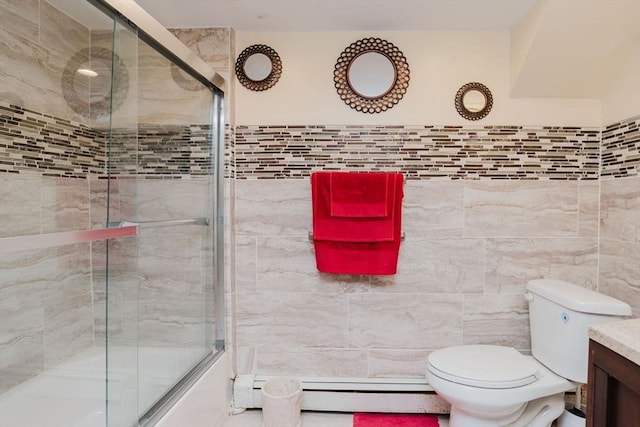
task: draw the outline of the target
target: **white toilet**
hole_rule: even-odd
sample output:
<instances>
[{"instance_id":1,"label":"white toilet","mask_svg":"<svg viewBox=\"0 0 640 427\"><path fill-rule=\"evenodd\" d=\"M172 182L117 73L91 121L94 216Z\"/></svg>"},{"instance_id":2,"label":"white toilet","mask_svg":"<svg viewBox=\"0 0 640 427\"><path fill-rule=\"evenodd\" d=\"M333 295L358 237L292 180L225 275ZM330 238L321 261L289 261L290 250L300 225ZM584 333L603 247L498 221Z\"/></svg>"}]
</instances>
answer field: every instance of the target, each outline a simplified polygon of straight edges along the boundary
<instances>
[{"instance_id":1,"label":"white toilet","mask_svg":"<svg viewBox=\"0 0 640 427\"><path fill-rule=\"evenodd\" d=\"M632 315L630 306L616 299L561 280L540 279L528 282L525 296L529 303L532 356L523 355L511 347L487 345L464 345L440 349L431 353L428 358L427 369L427 380L440 397L451 404L450 427L547 427L562 414L565 408L564 393L576 387L577 383L586 383L588 366L588 329L590 325L615 320Z\"/></svg>"}]
</instances>

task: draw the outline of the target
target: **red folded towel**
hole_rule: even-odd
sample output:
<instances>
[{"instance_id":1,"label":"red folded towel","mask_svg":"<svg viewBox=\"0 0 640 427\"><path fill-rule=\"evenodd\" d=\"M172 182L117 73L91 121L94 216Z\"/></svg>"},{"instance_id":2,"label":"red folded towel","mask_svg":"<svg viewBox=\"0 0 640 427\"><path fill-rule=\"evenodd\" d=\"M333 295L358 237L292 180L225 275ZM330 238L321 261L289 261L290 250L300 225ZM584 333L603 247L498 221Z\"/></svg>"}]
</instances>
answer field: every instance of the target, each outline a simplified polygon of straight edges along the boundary
<instances>
[{"instance_id":1,"label":"red folded towel","mask_svg":"<svg viewBox=\"0 0 640 427\"><path fill-rule=\"evenodd\" d=\"M399 173L386 174L386 207L388 214L384 217L363 217L357 216L349 217L331 216L331 184L329 172L317 172L312 175L313 231L317 267L320 272L339 274L353 274L384 275L395 274L397 270L397 263L401 238L401 215L403 192L403 175ZM356 209L358 214L367 210L376 211L368 207L361 210ZM362 195L363 200L374 200L375 196L369 197ZM359 178L366 179L363 173L355 173L352 175L363 175Z\"/></svg>"},{"instance_id":2,"label":"red folded towel","mask_svg":"<svg viewBox=\"0 0 640 427\"><path fill-rule=\"evenodd\" d=\"M314 239L341 242L369 242L392 241L394 237L394 210L396 187L396 179L403 179L397 174L374 174L378 176L384 175L384 179L377 179L378 187L373 187L368 173L351 173L317 172L312 175L313 229ZM359 215L367 210L367 208L353 210L358 213L353 216L332 216L331 211L332 205L332 193L337 192L337 182L340 182L343 186L360 188L359 181L367 183L367 188L377 194L384 193L386 197L384 210L389 213L384 216L363 217ZM333 174L340 175L354 175L349 179L340 178L332 183ZM346 203L342 203L340 210L345 213ZM350 190L340 190L341 195L347 194Z\"/></svg>"},{"instance_id":3,"label":"red folded towel","mask_svg":"<svg viewBox=\"0 0 640 427\"><path fill-rule=\"evenodd\" d=\"M330 198L330 215L334 217L361 217L365 218L384 217L389 216L388 201L388 185L389 173L364 173L330 172L329 176Z\"/></svg>"}]
</instances>

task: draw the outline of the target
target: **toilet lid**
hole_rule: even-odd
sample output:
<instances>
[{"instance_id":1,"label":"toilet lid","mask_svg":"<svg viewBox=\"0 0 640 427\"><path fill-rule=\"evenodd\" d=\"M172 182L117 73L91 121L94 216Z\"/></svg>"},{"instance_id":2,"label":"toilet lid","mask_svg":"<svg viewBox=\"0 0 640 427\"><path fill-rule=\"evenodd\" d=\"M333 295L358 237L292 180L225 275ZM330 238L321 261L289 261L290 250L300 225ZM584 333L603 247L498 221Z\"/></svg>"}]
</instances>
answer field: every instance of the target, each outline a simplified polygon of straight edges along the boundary
<instances>
[{"instance_id":1,"label":"toilet lid","mask_svg":"<svg viewBox=\"0 0 640 427\"><path fill-rule=\"evenodd\" d=\"M484 388L497 388L495 389L521 387L535 382L540 377L538 364L531 359L524 356L514 349L510 347L486 345L464 345L446 348L432 352L428 357L429 369L433 374L446 380L466 385Z\"/></svg>"}]
</instances>

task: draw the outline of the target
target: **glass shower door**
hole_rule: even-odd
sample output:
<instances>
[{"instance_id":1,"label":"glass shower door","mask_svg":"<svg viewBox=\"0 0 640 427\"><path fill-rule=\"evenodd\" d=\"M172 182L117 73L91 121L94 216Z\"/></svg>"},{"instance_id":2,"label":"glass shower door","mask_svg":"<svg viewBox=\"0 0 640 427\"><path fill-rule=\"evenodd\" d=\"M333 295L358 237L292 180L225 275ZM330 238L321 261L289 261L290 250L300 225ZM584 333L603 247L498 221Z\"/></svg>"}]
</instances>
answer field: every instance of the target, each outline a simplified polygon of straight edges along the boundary
<instances>
[{"instance_id":1,"label":"glass shower door","mask_svg":"<svg viewBox=\"0 0 640 427\"><path fill-rule=\"evenodd\" d=\"M110 245L107 249L107 288L106 343L107 349L109 426L127 426L140 417L143 423L165 405L167 393L178 386L189 373L215 350L215 316L222 314L215 307L214 292L216 281L216 211L218 207L218 164L220 95L186 72L126 24L117 22L113 49L123 66L114 60L114 88L125 79L128 85L127 94L110 116L108 161L109 207L108 223L112 225L136 224L139 232L135 242L127 245Z\"/></svg>"}]
</instances>

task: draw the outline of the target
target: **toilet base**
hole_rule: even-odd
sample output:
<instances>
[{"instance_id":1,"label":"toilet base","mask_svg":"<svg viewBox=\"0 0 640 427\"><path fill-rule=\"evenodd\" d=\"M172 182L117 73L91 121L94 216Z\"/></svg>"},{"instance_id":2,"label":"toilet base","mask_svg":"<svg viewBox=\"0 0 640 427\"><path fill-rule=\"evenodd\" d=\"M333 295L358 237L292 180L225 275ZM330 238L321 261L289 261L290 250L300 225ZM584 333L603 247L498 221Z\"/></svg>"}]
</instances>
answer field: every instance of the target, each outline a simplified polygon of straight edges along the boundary
<instances>
[{"instance_id":1,"label":"toilet base","mask_svg":"<svg viewBox=\"0 0 640 427\"><path fill-rule=\"evenodd\" d=\"M565 408L564 393L560 393L554 395L534 400L528 403L510 415L494 418L490 416L483 416L466 412L458 407L452 406L449 423L449 427L517 427L550 427L553 421L562 415Z\"/></svg>"}]
</instances>

